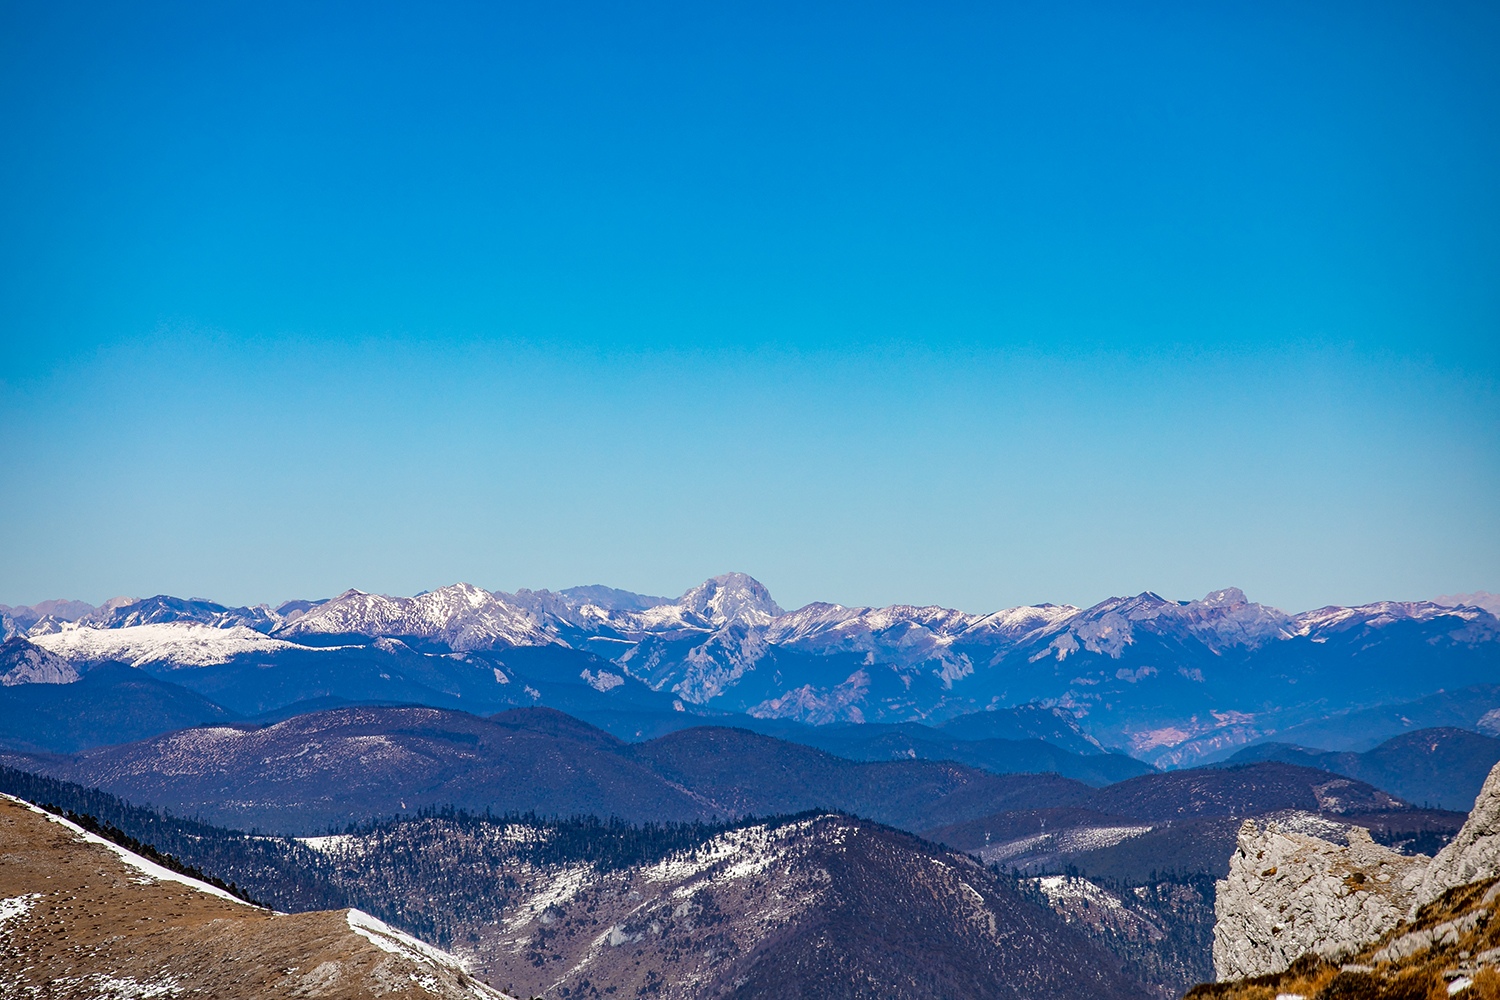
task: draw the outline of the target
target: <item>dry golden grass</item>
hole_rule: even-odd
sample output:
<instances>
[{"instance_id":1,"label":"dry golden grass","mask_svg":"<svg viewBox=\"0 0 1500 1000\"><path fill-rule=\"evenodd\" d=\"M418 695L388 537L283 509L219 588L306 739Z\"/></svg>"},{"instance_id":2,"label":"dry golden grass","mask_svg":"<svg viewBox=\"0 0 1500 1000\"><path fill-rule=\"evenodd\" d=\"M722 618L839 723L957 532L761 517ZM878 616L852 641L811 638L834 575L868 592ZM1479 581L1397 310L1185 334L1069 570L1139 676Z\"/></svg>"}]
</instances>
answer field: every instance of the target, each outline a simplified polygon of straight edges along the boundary
<instances>
[{"instance_id":1,"label":"dry golden grass","mask_svg":"<svg viewBox=\"0 0 1500 1000\"><path fill-rule=\"evenodd\" d=\"M1187 993L1185 1000L1276 1000L1277 996L1292 995L1315 1000L1451 1000L1500 1000L1500 973L1491 965L1472 971L1471 956L1500 946L1500 921L1493 918L1500 901L1482 903L1486 892L1500 880L1492 879L1449 890L1443 897L1422 908L1414 921L1402 924L1356 954L1332 963L1306 955L1284 973L1222 983L1202 984ZM1398 962L1376 962L1373 955L1388 942L1416 930L1429 929L1482 908L1488 915L1454 943L1434 946ZM1473 984L1450 996L1447 988L1461 969ZM1349 966L1365 966L1368 970L1343 970Z\"/></svg>"},{"instance_id":2,"label":"dry golden grass","mask_svg":"<svg viewBox=\"0 0 1500 1000\"><path fill-rule=\"evenodd\" d=\"M106 847L83 842L67 828L10 799L0 798L0 899L29 898L26 911L7 920L0 936L0 996L52 998L105 995L152 995L169 989L227 1000L253 1000L281 996L325 997L329 1000L373 1000L377 997L496 997L456 970L423 968L387 952L351 930L344 910L285 915L209 895L178 882L146 879ZM112 991L102 985L110 981L126 984Z\"/></svg>"}]
</instances>

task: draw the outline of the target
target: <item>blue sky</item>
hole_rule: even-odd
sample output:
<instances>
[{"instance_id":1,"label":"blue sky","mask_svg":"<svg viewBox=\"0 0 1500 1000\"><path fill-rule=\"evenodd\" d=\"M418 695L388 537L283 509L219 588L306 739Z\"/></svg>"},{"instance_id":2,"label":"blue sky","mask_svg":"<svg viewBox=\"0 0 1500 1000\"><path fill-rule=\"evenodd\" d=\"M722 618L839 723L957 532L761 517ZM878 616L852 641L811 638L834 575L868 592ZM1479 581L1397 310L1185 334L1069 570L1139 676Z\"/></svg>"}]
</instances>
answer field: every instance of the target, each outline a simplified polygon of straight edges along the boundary
<instances>
[{"instance_id":1,"label":"blue sky","mask_svg":"<svg viewBox=\"0 0 1500 1000\"><path fill-rule=\"evenodd\" d=\"M244 603L362 589L405 594L463 579L495 590L599 583L670 595L731 567L757 575L783 603L939 603L971 610L1153 590L1180 599L1230 584L1287 609L1500 587L1500 10L1477 4L605 5L14 5L0 7L0 464L0 603L166 592Z\"/></svg>"}]
</instances>

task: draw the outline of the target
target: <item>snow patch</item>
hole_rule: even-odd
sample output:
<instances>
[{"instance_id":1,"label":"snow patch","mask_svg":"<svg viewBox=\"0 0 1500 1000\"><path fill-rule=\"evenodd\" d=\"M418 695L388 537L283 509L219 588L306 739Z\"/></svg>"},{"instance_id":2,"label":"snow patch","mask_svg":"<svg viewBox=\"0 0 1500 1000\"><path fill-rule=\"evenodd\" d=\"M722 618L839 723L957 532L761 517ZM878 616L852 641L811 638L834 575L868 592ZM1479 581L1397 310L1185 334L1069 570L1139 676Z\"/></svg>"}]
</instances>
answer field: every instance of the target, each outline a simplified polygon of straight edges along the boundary
<instances>
[{"instance_id":1,"label":"snow patch","mask_svg":"<svg viewBox=\"0 0 1500 1000\"><path fill-rule=\"evenodd\" d=\"M271 638L244 626L223 629L196 623L175 622L132 626L116 629L78 628L30 639L32 643L70 662L97 662L116 660L139 668L151 664L168 664L173 667L224 664L244 654L268 654L290 649L312 649L293 643Z\"/></svg>"},{"instance_id":2,"label":"snow patch","mask_svg":"<svg viewBox=\"0 0 1500 1000\"><path fill-rule=\"evenodd\" d=\"M368 940L381 950L417 961L423 961L456 971L467 972L467 965L455 956L425 943L393 928L376 918L356 908L347 910L347 922L352 931Z\"/></svg>"},{"instance_id":3,"label":"snow patch","mask_svg":"<svg viewBox=\"0 0 1500 1000\"><path fill-rule=\"evenodd\" d=\"M148 1000L158 997L179 995L184 992L177 979L165 974L143 981L128 977L115 977L100 973L83 977L66 977L55 980L53 985L61 987L83 987L90 1000Z\"/></svg>"},{"instance_id":4,"label":"snow patch","mask_svg":"<svg viewBox=\"0 0 1500 1000\"><path fill-rule=\"evenodd\" d=\"M29 912L35 901L42 896L38 893L31 893L15 897L0 899L0 929L7 921L23 916Z\"/></svg>"},{"instance_id":5,"label":"snow patch","mask_svg":"<svg viewBox=\"0 0 1500 1000\"><path fill-rule=\"evenodd\" d=\"M602 693L606 693L616 687L622 686L625 682L623 677L601 669L596 674L585 668L580 675L581 679L592 688Z\"/></svg>"}]
</instances>

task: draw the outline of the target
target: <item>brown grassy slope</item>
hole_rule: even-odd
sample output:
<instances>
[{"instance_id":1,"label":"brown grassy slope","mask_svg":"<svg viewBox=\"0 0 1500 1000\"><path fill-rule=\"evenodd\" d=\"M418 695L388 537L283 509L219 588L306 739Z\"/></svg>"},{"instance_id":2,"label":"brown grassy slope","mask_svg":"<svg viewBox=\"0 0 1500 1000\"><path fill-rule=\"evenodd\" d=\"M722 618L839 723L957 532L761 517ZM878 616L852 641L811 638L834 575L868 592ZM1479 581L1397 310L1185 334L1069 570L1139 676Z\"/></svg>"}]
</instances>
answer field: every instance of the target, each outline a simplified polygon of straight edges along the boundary
<instances>
[{"instance_id":1,"label":"brown grassy slope","mask_svg":"<svg viewBox=\"0 0 1500 1000\"><path fill-rule=\"evenodd\" d=\"M1500 950L1500 920L1493 919L1497 895L1490 892L1500 881L1494 878L1449 890L1444 896L1422 908L1414 921L1405 922L1356 954L1333 964L1306 956L1283 973L1221 983L1197 985L1183 1000L1272 1000L1287 994L1315 1000L1446 1000L1451 996L1466 1000L1500 1000L1500 955L1486 955L1492 949ZM1456 921L1462 921L1428 947L1393 961L1380 960L1382 949L1414 933L1443 928Z\"/></svg>"},{"instance_id":2,"label":"brown grassy slope","mask_svg":"<svg viewBox=\"0 0 1500 1000\"><path fill-rule=\"evenodd\" d=\"M0 799L0 945L0 982L5 996L38 997L168 995L167 990L231 1000L285 996L340 998L408 997L497 998L502 996L453 967L386 950L350 929L346 910L284 915L218 897L179 882L154 880L124 862L111 848L84 840L72 829L6 796Z\"/></svg>"}]
</instances>

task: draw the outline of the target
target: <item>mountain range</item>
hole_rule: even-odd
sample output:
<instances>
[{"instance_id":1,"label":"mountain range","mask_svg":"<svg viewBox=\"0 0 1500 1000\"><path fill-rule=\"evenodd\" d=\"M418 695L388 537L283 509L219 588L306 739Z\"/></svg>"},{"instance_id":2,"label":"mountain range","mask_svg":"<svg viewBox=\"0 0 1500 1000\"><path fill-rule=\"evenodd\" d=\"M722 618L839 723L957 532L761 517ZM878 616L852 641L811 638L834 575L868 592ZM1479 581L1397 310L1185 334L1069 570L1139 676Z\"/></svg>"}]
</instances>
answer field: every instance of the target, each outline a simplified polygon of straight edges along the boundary
<instances>
[{"instance_id":1,"label":"mountain range","mask_svg":"<svg viewBox=\"0 0 1500 1000\"><path fill-rule=\"evenodd\" d=\"M7 766L69 780L230 826L301 835L431 805L535 814L613 816L636 822L702 820L836 808L912 830L941 818L979 815L1023 793L1029 805L1085 794L1091 785L1058 774L1002 775L949 761L911 759L859 761L738 728L699 727L632 744L570 716L545 708L508 710L486 719L455 711L415 706L366 706L305 713L271 725L208 725L70 755L0 752ZM1052 759L1066 757L1101 785L1085 757L1052 748Z\"/></svg>"},{"instance_id":2,"label":"mountain range","mask_svg":"<svg viewBox=\"0 0 1500 1000\"><path fill-rule=\"evenodd\" d=\"M1171 601L1152 593L1110 599L1090 608L1044 605L976 614L935 607L848 608L823 602L784 612L763 585L743 574L729 572L669 600L600 586L505 593L461 583L412 597L389 597L350 590L332 599L235 609L197 598L114 599L98 609L63 601L3 612L7 637L30 644L0 659L0 681L10 686L54 668L54 683L103 662L125 663L198 693L229 711L248 717L316 698L417 703L485 712L541 704L584 715L595 713L618 734L658 735L675 724L672 715L806 725L920 722L930 726L958 716L1028 704L1064 710L1094 742L1167 768L1218 759L1295 727L1493 681L1500 673L1500 621L1477 603L1387 602L1291 614L1250 601L1235 587L1213 592L1200 600Z\"/></svg>"}]
</instances>

